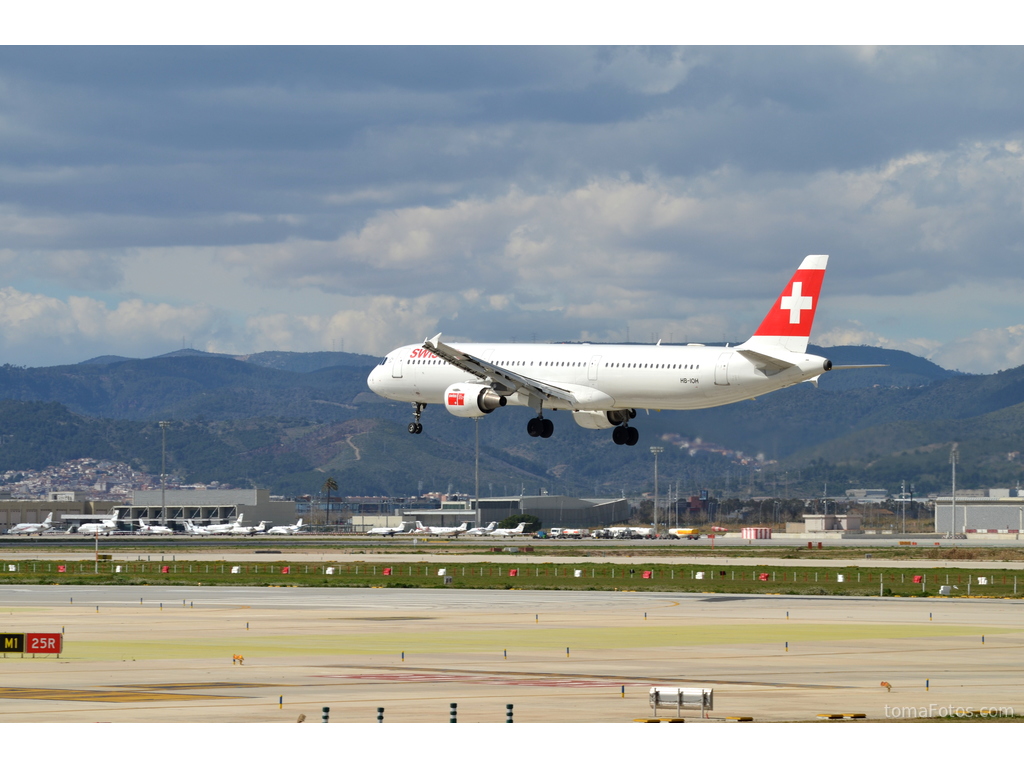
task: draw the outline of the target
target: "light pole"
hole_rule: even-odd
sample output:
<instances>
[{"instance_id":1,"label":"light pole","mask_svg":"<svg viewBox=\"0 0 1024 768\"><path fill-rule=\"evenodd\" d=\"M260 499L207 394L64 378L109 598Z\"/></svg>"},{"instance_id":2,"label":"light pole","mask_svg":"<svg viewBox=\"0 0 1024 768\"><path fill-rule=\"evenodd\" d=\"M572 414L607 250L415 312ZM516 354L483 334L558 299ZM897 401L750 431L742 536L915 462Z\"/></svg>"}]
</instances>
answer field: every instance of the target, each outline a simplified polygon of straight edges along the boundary
<instances>
[{"instance_id":1,"label":"light pole","mask_svg":"<svg viewBox=\"0 0 1024 768\"><path fill-rule=\"evenodd\" d=\"M475 427L475 495L474 499L475 515L475 527L479 528L482 526L481 517L481 513L479 505L479 431L480 417L474 417Z\"/></svg>"},{"instance_id":2,"label":"light pole","mask_svg":"<svg viewBox=\"0 0 1024 768\"><path fill-rule=\"evenodd\" d=\"M162 453L161 476L161 495L162 517L161 524L167 526L167 520L165 474L166 440L166 430L170 425L170 421L160 421L159 426L162 432Z\"/></svg>"},{"instance_id":3,"label":"light pole","mask_svg":"<svg viewBox=\"0 0 1024 768\"><path fill-rule=\"evenodd\" d=\"M655 536L657 535L658 523L658 505L659 499L658 476L658 456L663 452L664 448L660 446L653 446L649 449L654 456L655 462L655 494L654 501L653 524Z\"/></svg>"},{"instance_id":4,"label":"light pole","mask_svg":"<svg viewBox=\"0 0 1024 768\"><path fill-rule=\"evenodd\" d=\"M950 454L950 462L952 466L952 491L951 500L952 514L949 538L955 537L955 518L956 512L955 508L956 500L956 463L959 457L958 448L958 443L953 443ZM966 510L965 508L964 531L966 537Z\"/></svg>"}]
</instances>

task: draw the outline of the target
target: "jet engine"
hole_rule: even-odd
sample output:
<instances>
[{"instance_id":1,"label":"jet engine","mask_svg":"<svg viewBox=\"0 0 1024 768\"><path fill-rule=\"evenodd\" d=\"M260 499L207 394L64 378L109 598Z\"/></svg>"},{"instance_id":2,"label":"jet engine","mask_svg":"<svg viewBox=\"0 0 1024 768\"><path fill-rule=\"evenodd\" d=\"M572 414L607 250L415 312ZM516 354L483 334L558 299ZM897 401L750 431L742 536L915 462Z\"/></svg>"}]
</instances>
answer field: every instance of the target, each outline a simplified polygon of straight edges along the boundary
<instances>
[{"instance_id":1,"label":"jet engine","mask_svg":"<svg viewBox=\"0 0 1024 768\"><path fill-rule=\"evenodd\" d=\"M497 408L506 405L507 399L486 385L473 383L453 384L445 392L444 399L445 407L451 414L462 417L475 418L491 413Z\"/></svg>"},{"instance_id":2,"label":"jet engine","mask_svg":"<svg viewBox=\"0 0 1024 768\"><path fill-rule=\"evenodd\" d=\"M623 424L636 415L635 411L631 409L610 411L577 411L573 413L573 418L580 427L597 430L612 428Z\"/></svg>"}]
</instances>

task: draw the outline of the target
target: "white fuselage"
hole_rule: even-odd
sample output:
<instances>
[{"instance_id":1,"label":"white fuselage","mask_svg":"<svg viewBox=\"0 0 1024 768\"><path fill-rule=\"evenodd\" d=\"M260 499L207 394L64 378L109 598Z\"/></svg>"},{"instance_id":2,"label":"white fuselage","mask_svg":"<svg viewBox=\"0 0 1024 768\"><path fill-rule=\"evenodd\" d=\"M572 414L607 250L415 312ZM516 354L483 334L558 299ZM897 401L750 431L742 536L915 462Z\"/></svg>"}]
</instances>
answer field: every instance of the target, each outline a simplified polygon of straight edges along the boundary
<instances>
[{"instance_id":1,"label":"white fuselage","mask_svg":"<svg viewBox=\"0 0 1024 768\"><path fill-rule=\"evenodd\" d=\"M76 532L83 535L109 535L117 530L115 522L103 522L101 523L91 523L80 525Z\"/></svg>"},{"instance_id":2,"label":"white fuselage","mask_svg":"<svg viewBox=\"0 0 1024 768\"><path fill-rule=\"evenodd\" d=\"M604 410L631 408L684 410L714 407L744 400L812 379L823 372L824 358L804 353L790 353L788 357L793 366L770 376L734 348L691 345L682 346L636 345L458 343L458 349L516 373L557 386L564 385L576 393L581 409ZM367 385L376 393L393 400L442 405L446 389L454 384L484 381L444 361L419 345L408 345L392 351L370 374ZM530 406L527 397L519 391L508 398L508 404Z\"/></svg>"},{"instance_id":3,"label":"white fuselage","mask_svg":"<svg viewBox=\"0 0 1024 768\"><path fill-rule=\"evenodd\" d=\"M174 533L172 529L166 526L154 525L144 525L139 529L138 533L142 535L170 535Z\"/></svg>"},{"instance_id":4,"label":"white fuselage","mask_svg":"<svg viewBox=\"0 0 1024 768\"><path fill-rule=\"evenodd\" d=\"M41 534L50 528L50 524L26 524L17 525L9 529L6 533L13 535L24 535Z\"/></svg>"}]
</instances>

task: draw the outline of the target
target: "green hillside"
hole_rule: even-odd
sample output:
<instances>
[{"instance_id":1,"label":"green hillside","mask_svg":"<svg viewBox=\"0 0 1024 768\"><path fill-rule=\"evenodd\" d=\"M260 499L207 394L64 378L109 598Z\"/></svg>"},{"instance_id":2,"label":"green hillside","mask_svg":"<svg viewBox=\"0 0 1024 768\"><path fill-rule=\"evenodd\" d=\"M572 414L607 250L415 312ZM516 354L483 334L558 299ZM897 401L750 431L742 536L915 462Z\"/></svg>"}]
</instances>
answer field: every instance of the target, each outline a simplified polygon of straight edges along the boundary
<instances>
[{"instance_id":1,"label":"green hillside","mask_svg":"<svg viewBox=\"0 0 1024 768\"><path fill-rule=\"evenodd\" d=\"M381 399L367 390L364 379L377 358L343 353L262 353L243 358L186 352L145 360L98 358L78 365L43 368L0 367L0 469L31 469L82 456L125 461L152 472L159 464L159 419L174 422L168 433L168 467L189 480L265 485L280 493L312 493L319 489L326 472L338 478L344 494L411 494L419 489L472 491L475 422L450 416L440 405L426 409L423 435L406 434L411 407ZM832 487L896 487L902 478L916 483L920 494L947 487L949 442L960 440L965 485L1014 486L1022 471L1016 451L1024 452L1024 368L986 376L962 376L904 352L865 347L814 350L841 366L881 362L889 367L832 372L822 377L820 387L801 385L750 401L708 410L641 413L635 421L642 439L634 448L612 445L610 432L579 429L568 413L552 413L556 433L549 441L529 438L524 428L530 414L522 408L502 408L480 421L481 489L484 493L542 492L589 495L652 490L652 444L667 447L659 462L664 485L677 484L686 492L708 487L729 494L775 493L784 482L793 493L819 494L825 481ZM677 447L700 437L708 451ZM769 463L750 463L758 455Z\"/></svg>"}]
</instances>

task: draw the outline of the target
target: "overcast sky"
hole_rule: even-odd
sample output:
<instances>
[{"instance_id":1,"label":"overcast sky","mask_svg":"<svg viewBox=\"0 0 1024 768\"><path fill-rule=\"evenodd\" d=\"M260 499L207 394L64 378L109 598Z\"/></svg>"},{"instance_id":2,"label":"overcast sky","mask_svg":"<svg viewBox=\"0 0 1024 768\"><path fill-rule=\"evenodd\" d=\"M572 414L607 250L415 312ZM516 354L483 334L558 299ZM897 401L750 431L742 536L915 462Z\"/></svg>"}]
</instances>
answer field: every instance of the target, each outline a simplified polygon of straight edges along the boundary
<instances>
[{"instance_id":1,"label":"overcast sky","mask_svg":"<svg viewBox=\"0 0 1024 768\"><path fill-rule=\"evenodd\" d=\"M908 350L962 371L988 372L1024 364L1024 89L1022 48L355 48L2 48L0 60L0 362L31 366L70 363L105 354L147 357L187 346L218 352L343 350L377 355L442 331L450 340L734 341L749 336L804 255L831 254L812 342L871 344Z\"/></svg>"}]
</instances>

